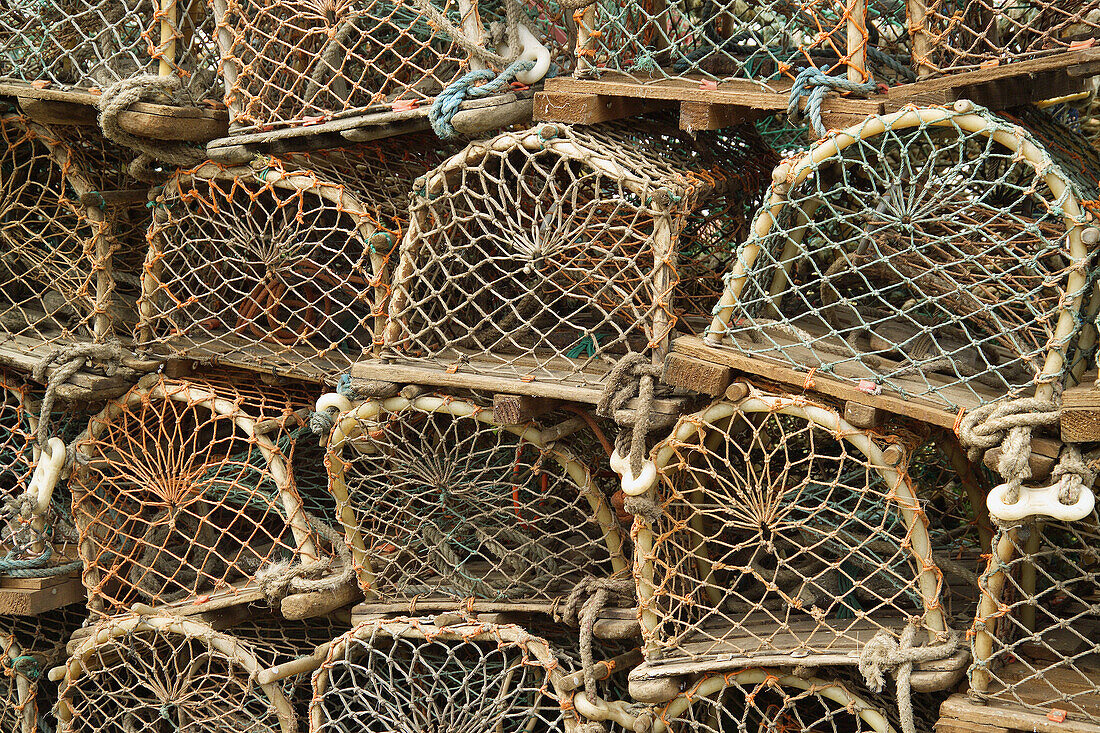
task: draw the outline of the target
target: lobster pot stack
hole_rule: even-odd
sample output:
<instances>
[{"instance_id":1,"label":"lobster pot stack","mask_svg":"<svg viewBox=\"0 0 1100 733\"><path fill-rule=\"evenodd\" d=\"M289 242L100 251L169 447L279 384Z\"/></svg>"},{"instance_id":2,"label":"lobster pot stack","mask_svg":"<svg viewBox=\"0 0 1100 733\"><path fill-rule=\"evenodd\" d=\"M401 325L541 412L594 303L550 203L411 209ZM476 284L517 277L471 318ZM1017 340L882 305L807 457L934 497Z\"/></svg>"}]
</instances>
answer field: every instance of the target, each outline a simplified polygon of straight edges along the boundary
<instances>
[{"instance_id":1,"label":"lobster pot stack","mask_svg":"<svg viewBox=\"0 0 1100 733\"><path fill-rule=\"evenodd\" d=\"M133 309L144 251L145 195L127 178L123 153L96 134L79 128L42 126L19 114L0 114L3 148L0 152L0 203L5 213L3 255L0 259L0 331L4 336L4 348L40 357L47 346L106 341L113 333L126 334L134 325Z\"/></svg>"},{"instance_id":2,"label":"lobster pot stack","mask_svg":"<svg viewBox=\"0 0 1100 733\"><path fill-rule=\"evenodd\" d=\"M385 730L416 730L436 724L447 729L496 730L580 731L583 719L579 711L608 710L604 702L589 703L570 673L571 661L559 653L551 643L517 626L482 623L461 623L441 628L425 620L401 619L389 621L365 621L334 642L313 678L313 698L309 708L310 733L351 733L373 725Z\"/></svg>"},{"instance_id":3,"label":"lobster pot stack","mask_svg":"<svg viewBox=\"0 0 1100 733\"><path fill-rule=\"evenodd\" d=\"M534 424L502 425L493 422L493 409L454 396L425 394L410 400L403 397L366 401L343 416L333 433L327 458L331 489L369 606L427 610L452 609L552 611L565 601L579 582L590 576L605 578L624 575L629 566L628 534L610 504L605 481L598 481L589 466Z\"/></svg>"},{"instance_id":4,"label":"lobster pot stack","mask_svg":"<svg viewBox=\"0 0 1100 733\"><path fill-rule=\"evenodd\" d=\"M37 616L7 616L0 619L0 667L3 673L0 677L0 723L5 731L16 733L36 733L53 729L48 721L56 698L56 690L46 678L46 671L53 665L66 659L65 641L80 625L84 618L83 610L79 604L47 612Z\"/></svg>"},{"instance_id":5,"label":"lobster pot stack","mask_svg":"<svg viewBox=\"0 0 1100 733\"><path fill-rule=\"evenodd\" d=\"M407 212L402 203L411 179L440 159L438 140L422 137L263 160L250 166L225 167L211 162L172 176L155 202L140 304L139 341L154 352L203 359L213 358L248 368L334 382L350 365L375 349L389 292L391 255L406 230Z\"/></svg>"},{"instance_id":6,"label":"lobster pot stack","mask_svg":"<svg viewBox=\"0 0 1100 733\"><path fill-rule=\"evenodd\" d=\"M735 242L763 185L772 154L750 127L698 135L694 141L663 120L587 128L546 125L472 144L417 182L408 235L402 244L382 356L434 369L600 388L612 364L629 351L663 359L673 329L692 331L709 311L721 286L720 273L731 260Z\"/></svg>"},{"instance_id":7,"label":"lobster pot stack","mask_svg":"<svg viewBox=\"0 0 1100 733\"><path fill-rule=\"evenodd\" d=\"M300 395L243 379L173 379L149 374L124 396L107 404L77 441L78 461L72 482L74 516L80 533L80 548L90 612L99 615L119 613L135 606L184 608L216 598L220 605L234 605L266 597L275 602L296 590L334 588L340 584L337 556L343 546L322 519L306 512L291 470L289 432L296 424L295 406Z\"/></svg>"},{"instance_id":8,"label":"lobster pot stack","mask_svg":"<svg viewBox=\"0 0 1100 733\"><path fill-rule=\"evenodd\" d=\"M171 0L163 4L154 0L78 0L74 2L49 1L31 4L9 4L0 10L0 42L4 43L0 60L0 79L70 87L78 87L98 92L121 80L152 75L172 78L180 91L194 101L220 97L214 17L202 0Z\"/></svg>"},{"instance_id":9,"label":"lobster pot stack","mask_svg":"<svg viewBox=\"0 0 1100 733\"><path fill-rule=\"evenodd\" d=\"M286 622L261 614L222 633L201 620L169 615L120 615L103 621L73 641L74 649L67 663L51 671L51 678L60 685L60 701L57 707L58 730L67 733L154 730L163 725L179 731L266 731L292 733L305 730L299 723L309 700L309 677L317 647L330 641L340 631L327 618L305 622Z\"/></svg>"}]
</instances>

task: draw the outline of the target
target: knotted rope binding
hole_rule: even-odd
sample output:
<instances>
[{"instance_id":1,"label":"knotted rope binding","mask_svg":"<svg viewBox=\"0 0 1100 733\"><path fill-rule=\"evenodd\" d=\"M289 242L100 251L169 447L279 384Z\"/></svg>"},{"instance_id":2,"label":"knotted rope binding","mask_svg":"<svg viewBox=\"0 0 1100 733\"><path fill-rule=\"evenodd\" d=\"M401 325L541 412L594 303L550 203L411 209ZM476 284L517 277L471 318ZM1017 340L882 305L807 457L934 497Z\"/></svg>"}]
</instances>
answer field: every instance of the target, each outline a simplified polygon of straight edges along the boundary
<instances>
[{"instance_id":1,"label":"knotted rope binding","mask_svg":"<svg viewBox=\"0 0 1100 733\"><path fill-rule=\"evenodd\" d=\"M822 121L822 104L827 94L831 91L851 92L869 95L877 90L878 86L873 80L861 83L851 81L841 76L829 76L816 67L809 67L799 73L791 89L787 111L790 119L797 123L799 119L799 103L802 97L807 97L806 113L811 123L814 133L819 137L823 137L828 133Z\"/></svg>"},{"instance_id":2,"label":"knotted rope binding","mask_svg":"<svg viewBox=\"0 0 1100 733\"><path fill-rule=\"evenodd\" d=\"M1010 486L1010 492L1006 499L1011 504L1018 499L1020 485L1032 475L1029 463L1031 448L1031 434L1033 428L1053 424L1059 420L1059 405L1054 400L1030 397L979 406L965 414L959 424L958 436L971 461L978 461L984 451L997 446L1002 447L997 470Z\"/></svg>"},{"instance_id":3,"label":"knotted rope binding","mask_svg":"<svg viewBox=\"0 0 1100 733\"><path fill-rule=\"evenodd\" d=\"M499 75L491 69L470 71L452 83L437 95L429 111L429 120L435 133L442 139L448 139L459 135L451 123L462 103L467 97L478 98L497 94L509 86L519 73L532 69L535 65L535 61L521 60L510 63ZM479 86L473 86L482 81L487 82Z\"/></svg>"},{"instance_id":4,"label":"knotted rope binding","mask_svg":"<svg viewBox=\"0 0 1100 733\"><path fill-rule=\"evenodd\" d=\"M325 575L333 566L333 559L294 563L290 561L275 563L265 566L256 572L255 579L268 601L273 606L290 594L329 591L333 591L353 581L354 568L351 555L343 536L322 520L303 510L304 515L311 529L329 542L337 554L341 565L337 574L330 576Z\"/></svg>"}]
</instances>

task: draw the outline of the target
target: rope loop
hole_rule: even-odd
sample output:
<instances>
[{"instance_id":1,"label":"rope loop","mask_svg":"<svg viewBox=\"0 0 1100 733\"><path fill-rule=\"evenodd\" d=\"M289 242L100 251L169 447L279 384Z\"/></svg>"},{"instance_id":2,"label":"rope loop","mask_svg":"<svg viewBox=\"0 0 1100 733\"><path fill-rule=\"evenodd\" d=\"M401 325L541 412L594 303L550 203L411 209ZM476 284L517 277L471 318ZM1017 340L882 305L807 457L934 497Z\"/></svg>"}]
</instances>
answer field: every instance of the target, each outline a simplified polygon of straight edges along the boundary
<instances>
[{"instance_id":1,"label":"rope loop","mask_svg":"<svg viewBox=\"0 0 1100 733\"><path fill-rule=\"evenodd\" d=\"M814 132L820 138L828 133L822 121L822 104L829 91L850 92L869 95L878 89L877 83L872 80L867 82L853 82L842 76L829 76L816 67L811 66L801 71L796 77L790 92L787 112L790 119L797 123L799 119L799 104L803 96L807 98L806 112Z\"/></svg>"},{"instance_id":2,"label":"rope loop","mask_svg":"<svg viewBox=\"0 0 1100 733\"><path fill-rule=\"evenodd\" d=\"M600 613L614 596L620 601L633 605L636 591L633 579L602 578L591 576L587 576L576 584L565 603L561 618L566 624L579 626L580 655L584 678L585 692L590 702L599 699L597 687L595 664L593 649L594 625Z\"/></svg>"},{"instance_id":3,"label":"rope loop","mask_svg":"<svg viewBox=\"0 0 1100 733\"><path fill-rule=\"evenodd\" d=\"M490 69L470 71L452 83L437 95L429 111L429 120L435 133L442 139L448 139L459 135L451 123L466 98L479 98L499 93L514 81L517 74L533 69L536 62L527 60L519 60L513 62L498 74ZM478 86L473 86L479 82L487 82Z\"/></svg>"},{"instance_id":4,"label":"rope loop","mask_svg":"<svg viewBox=\"0 0 1100 733\"><path fill-rule=\"evenodd\" d=\"M661 376L661 366L652 364L650 357L642 352L630 352L621 357L608 375L603 391L596 407L597 416L615 419L615 412L626 407L627 402L637 395L640 404L629 424L632 429L631 433L620 433L616 440L616 450L620 456L629 453L630 469L634 476L638 476L642 471L646 455L646 438L650 428L656 380ZM629 436L629 451L625 450Z\"/></svg>"}]
</instances>

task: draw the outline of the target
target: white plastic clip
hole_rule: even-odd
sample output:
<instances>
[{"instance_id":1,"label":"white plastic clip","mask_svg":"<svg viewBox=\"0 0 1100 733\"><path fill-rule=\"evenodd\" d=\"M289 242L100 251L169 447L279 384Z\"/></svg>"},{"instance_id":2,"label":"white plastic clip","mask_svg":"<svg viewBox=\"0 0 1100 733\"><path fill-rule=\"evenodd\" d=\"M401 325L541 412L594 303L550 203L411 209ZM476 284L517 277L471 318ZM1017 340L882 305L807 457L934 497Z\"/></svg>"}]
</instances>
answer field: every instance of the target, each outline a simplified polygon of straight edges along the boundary
<instances>
[{"instance_id":1,"label":"white plastic clip","mask_svg":"<svg viewBox=\"0 0 1100 733\"><path fill-rule=\"evenodd\" d=\"M1063 504L1059 498L1061 483L1057 482L1047 487L1019 487L1019 499L1013 504L1006 503L1005 499L1011 487L1008 483L1000 484L991 491L987 498L987 507L992 517L1002 521L1017 521L1029 516L1046 516L1063 521L1075 521L1083 519L1092 512L1095 502L1095 496L1089 488L1081 488L1078 501L1073 504Z\"/></svg>"},{"instance_id":2,"label":"white plastic clip","mask_svg":"<svg viewBox=\"0 0 1100 733\"><path fill-rule=\"evenodd\" d=\"M645 461L639 475L635 477L631 470L629 459L620 456L616 449L609 458L611 467L621 478L621 485L623 493L628 496L637 496L645 493L656 483L657 477L656 465L651 461Z\"/></svg>"},{"instance_id":3,"label":"white plastic clip","mask_svg":"<svg viewBox=\"0 0 1100 733\"><path fill-rule=\"evenodd\" d=\"M519 72L516 76L517 81L527 85L532 85L542 80L548 72L551 64L551 53L524 24L520 23L517 28L520 51L517 61L534 61L534 66L530 70ZM511 50L506 44L501 55L510 56Z\"/></svg>"},{"instance_id":4,"label":"white plastic clip","mask_svg":"<svg viewBox=\"0 0 1100 733\"><path fill-rule=\"evenodd\" d=\"M49 508L53 492L59 480L66 458L66 445L59 437L53 437L48 440L48 451L43 451L34 470L28 490L31 495L35 497L36 505L35 512L36 516L45 516Z\"/></svg>"},{"instance_id":5,"label":"white plastic clip","mask_svg":"<svg viewBox=\"0 0 1100 733\"><path fill-rule=\"evenodd\" d=\"M343 395L338 393L328 393L320 397L316 403L316 412L326 412L331 409L336 409L339 415L354 409L350 399Z\"/></svg>"}]
</instances>

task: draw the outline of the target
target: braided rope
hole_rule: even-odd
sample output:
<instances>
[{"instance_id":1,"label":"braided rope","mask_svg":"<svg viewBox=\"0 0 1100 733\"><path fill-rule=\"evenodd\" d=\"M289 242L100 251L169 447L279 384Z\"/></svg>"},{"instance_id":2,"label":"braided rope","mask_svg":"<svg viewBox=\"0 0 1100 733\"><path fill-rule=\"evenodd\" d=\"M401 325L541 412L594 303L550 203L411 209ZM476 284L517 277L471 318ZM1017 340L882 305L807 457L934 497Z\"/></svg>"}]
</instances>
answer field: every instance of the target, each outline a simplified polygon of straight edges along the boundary
<instances>
[{"instance_id":1,"label":"braided rope","mask_svg":"<svg viewBox=\"0 0 1100 733\"><path fill-rule=\"evenodd\" d=\"M470 71L451 84L437 95L429 111L429 120L435 133L442 139L448 139L458 135L451 122L467 97L478 98L496 94L508 87L518 74L533 68L536 62L521 60L512 63L498 74L490 69ZM473 86L482 81L487 82L479 86Z\"/></svg>"},{"instance_id":2,"label":"braided rope","mask_svg":"<svg viewBox=\"0 0 1100 733\"><path fill-rule=\"evenodd\" d=\"M828 133L822 121L822 104L827 94L831 91L850 92L864 94L876 92L877 84L873 81L861 83L851 81L844 77L827 75L816 67L808 67L798 74L791 89L787 112L792 122L799 122L799 103L803 97L807 97L806 113L811 123L812 128L818 137L823 137Z\"/></svg>"},{"instance_id":3,"label":"braided rope","mask_svg":"<svg viewBox=\"0 0 1100 733\"><path fill-rule=\"evenodd\" d=\"M637 394L639 405L628 425L632 428L631 433L620 433L616 440L616 447L623 456L629 434L629 455L631 471L636 475L640 473L646 456L646 438L650 429L656 379L660 377L661 367L651 363L651 358L643 352L630 352L622 357L609 373L596 408L597 415L614 419L616 411L625 408L627 402Z\"/></svg>"},{"instance_id":4,"label":"braided rope","mask_svg":"<svg viewBox=\"0 0 1100 733\"><path fill-rule=\"evenodd\" d=\"M565 602L562 614L565 623L579 627L579 637L581 661L584 677L585 693L590 701L598 700L598 695L593 648L594 626L599 614L606 606L613 596L632 604L634 601L635 585L632 579L600 578L588 575L576 585Z\"/></svg>"},{"instance_id":5,"label":"braided rope","mask_svg":"<svg viewBox=\"0 0 1100 733\"><path fill-rule=\"evenodd\" d=\"M32 375L36 381L45 382L45 392L39 407L39 416L36 434L36 440L40 449L48 454L49 432L49 421L52 413L58 387L65 383L81 369L86 361L91 360L105 363L109 370L120 365L124 354L121 346L116 343L104 344L81 344L53 350L42 359L33 367ZM57 369L46 379L46 372L52 364L58 364Z\"/></svg>"},{"instance_id":6,"label":"braided rope","mask_svg":"<svg viewBox=\"0 0 1100 733\"><path fill-rule=\"evenodd\" d=\"M1019 496L1019 489L1023 481L1031 477L1029 461L1031 450L1031 434L1033 428L1053 424L1059 420L1059 406L1054 400L1031 397L982 405L965 414L959 425L958 437L972 462L978 461L984 451L997 446L1002 447L997 470L1011 487L1010 492L1006 497L1007 503L1015 503Z\"/></svg>"}]
</instances>

